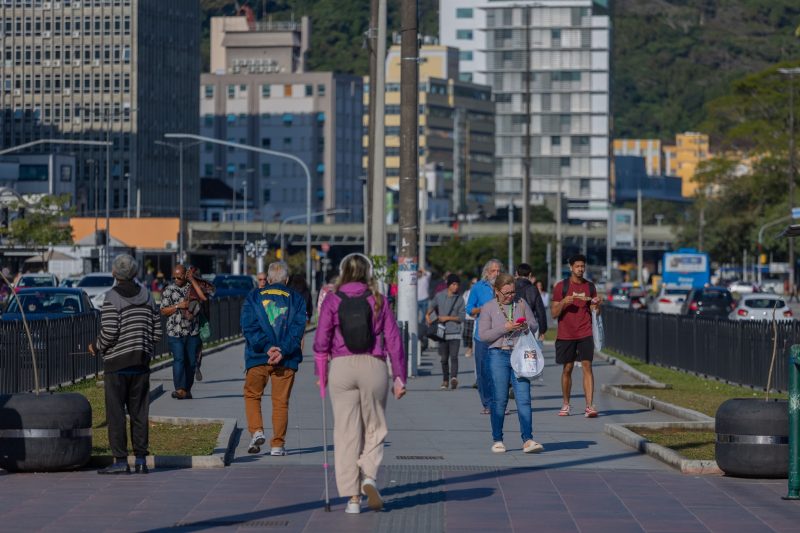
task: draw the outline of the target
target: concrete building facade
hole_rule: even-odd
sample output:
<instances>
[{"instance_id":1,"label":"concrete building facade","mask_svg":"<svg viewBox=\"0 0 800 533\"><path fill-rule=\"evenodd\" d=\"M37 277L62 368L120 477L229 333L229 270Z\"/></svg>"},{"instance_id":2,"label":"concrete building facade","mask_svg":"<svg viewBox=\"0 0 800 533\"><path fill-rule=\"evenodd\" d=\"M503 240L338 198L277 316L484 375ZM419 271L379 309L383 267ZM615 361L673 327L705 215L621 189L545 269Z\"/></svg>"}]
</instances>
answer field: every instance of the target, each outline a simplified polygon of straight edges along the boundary
<instances>
[{"instance_id":1,"label":"concrete building facade","mask_svg":"<svg viewBox=\"0 0 800 533\"><path fill-rule=\"evenodd\" d=\"M363 214L363 187L361 161L362 80L358 77L327 72L305 72L305 61L310 35L310 22L306 16L299 22L260 22L241 16L211 18L212 42L211 73L202 74L200 93L200 129L202 135L290 154L302 159L312 175L312 212L338 208L349 212L326 217L328 221L361 221ZM217 178L238 194L242 192L242 204L253 207L246 214L242 206L227 215L218 209L205 211L209 216L243 220L278 220L306 213L306 177L301 165L286 158L207 144L200 149L200 173L203 179Z\"/></svg>"},{"instance_id":2,"label":"concrete building facade","mask_svg":"<svg viewBox=\"0 0 800 533\"><path fill-rule=\"evenodd\" d=\"M431 200L445 199L444 213L449 214L474 213L482 209L486 215L494 214L494 106L490 87L459 80L459 61L457 48L438 45L424 45L420 47L418 136L419 148L419 171ZM393 45L388 52L386 65L385 130L385 174L387 188L394 190L399 189L400 161L400 45ZM365 150L364 168L367 164L368 88L365 83L364 101L365 105L363 146Z\"/></svg>"},{"instance_id":3,"label":"concrete building facade","mask_svg":"<svg viewBox=\"0 0 800 533\"><path fill-rule=\"evenodd\" d=\"M567 218L584 221L605 220L608 212L609 186L609 87L610 21L606 8L591 0L485 1L477 3L470 0L443 0L440 15L440 28L459 19L459 10L471 9L473 16L471 36L464 27L461 34L451 35L451 30L441 33L442 44L473 50L473 63L485 63L486 83L492 87L496 104L495 153L495 204L504 207L511 201L521 205L522 182L526 174L526 161L530 166L531 197L526 200L535 205L560 192L567 201ZM485 57L476 61L476 36L485 36ZM526 137L531 145L526 150ZM484 15L474 16L480 10Z\"/></svg>"},{"instance_id":4,"label":"concrete building facade","mask_svg":"<svg viewBox=\"0 0 800 533\"><path fill-rule=\"evenodd\" d=\"M200 10L196 0L63 0L59 1L5 0L0 5L0 41L3 50L0 65L0 147L7 148L44 138L111 141L113 148L81 146L36 146L27 153L68 153L76 156L75 204L79 213L92 212L96 199L105 211L106 179L108 175L111 214L124 215L136 210L138 196L142 215L178 214L178 159L174 151L153 144L168 132L196 133L197 128ZM185 152L184 174L193 178L184 182L184 199L187 216L199 214L199 188L195 152Z\"/></svg>"}]
</instances>

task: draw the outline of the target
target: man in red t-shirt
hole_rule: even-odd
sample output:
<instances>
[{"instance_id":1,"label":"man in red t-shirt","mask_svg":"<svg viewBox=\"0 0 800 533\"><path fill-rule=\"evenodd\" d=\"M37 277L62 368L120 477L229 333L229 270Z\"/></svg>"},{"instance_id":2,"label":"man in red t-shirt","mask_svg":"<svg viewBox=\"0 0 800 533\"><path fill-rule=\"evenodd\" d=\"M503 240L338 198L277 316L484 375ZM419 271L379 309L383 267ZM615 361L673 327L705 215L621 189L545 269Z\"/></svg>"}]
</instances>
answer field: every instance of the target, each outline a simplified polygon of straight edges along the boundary
<instances>
[{"instance_id":1,"label":"man in red t-shirt","mask_svg":"<svg viewBox=\"0 0 800 533\"><path fill-rule=\"evenodd\" d=\"M569 259L571 273L570 277L557 283L552 292L551 314L558 322L556 345L556 363L563 365L561 381L563 398L563 404L558 416L568 416L570 412L570 398L572 382L572 373L575 361L580 361L583 372L583 387L586 400L586 406L584 414L587 418L597 417L597 411L593 404L594 380L592 370L593 353L594 349L592 332L591 311L599 311L600 302L594 285L583 277L586 269L586 257L578 253ZM563 289L566 282L566 291Z\"/></svg>"}]
</instances>

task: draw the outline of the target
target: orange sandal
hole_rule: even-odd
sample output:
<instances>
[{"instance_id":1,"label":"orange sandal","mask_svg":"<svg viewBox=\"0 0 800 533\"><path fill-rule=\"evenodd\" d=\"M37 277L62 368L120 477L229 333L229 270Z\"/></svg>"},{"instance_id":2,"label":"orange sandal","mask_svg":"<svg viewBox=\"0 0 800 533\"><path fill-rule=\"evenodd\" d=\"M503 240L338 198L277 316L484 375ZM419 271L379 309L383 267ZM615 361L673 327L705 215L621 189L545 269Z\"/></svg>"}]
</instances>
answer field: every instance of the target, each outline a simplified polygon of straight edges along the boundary
<instances>
[{"instance_id":1,"label":"orange sandal","mask_svg":"<svg viewBox=\"0 0 800 533\"><path fill-rule=\"evenodd\" d=\"M570 414L570 405L568 404L564 404L558 413L558 416L569 416Z\"/></svg>"},{"instance_id":2,"label":"orange sandal","mask_svg":"<svg viewBox=\"0 0 800 533\"><path fill-rule=\"evenodd\" d=\"M585 415L583 415L587 418L595 418L598 416L598 412L595 408L594 406L587 406L585 410Z\"/></svg>"}]
</instances>

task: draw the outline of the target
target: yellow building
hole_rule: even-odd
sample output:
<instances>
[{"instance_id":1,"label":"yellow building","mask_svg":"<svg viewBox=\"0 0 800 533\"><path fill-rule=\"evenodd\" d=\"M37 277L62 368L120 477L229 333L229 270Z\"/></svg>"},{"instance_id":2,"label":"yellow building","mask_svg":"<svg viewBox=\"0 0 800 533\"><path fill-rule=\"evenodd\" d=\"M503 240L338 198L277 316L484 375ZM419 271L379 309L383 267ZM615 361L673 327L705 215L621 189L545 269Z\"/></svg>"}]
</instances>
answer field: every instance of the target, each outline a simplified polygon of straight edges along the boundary
<instances>
[{"instance_id":1,"label":"yellow building","mask_svg":"<svg viewBox=\"0 0 800 533\"><path fill-rule=\"evenodd\" d=\"M692 197L697 187L692 180L700 163L711 158L708 135L696 132L688 132L676 135L676 145L663 147L664 159L664 173L667 175L680 177L682 181L682 196L687 197Z\"/></svg>"},{"instance_id":2,"label":"yellow building","mask_svg":"<svg viewBox=\"0 0 800 533\"><path fill-rule=\"evenodd\" d=\"M458 81L458 49L439 45L424 45L420 48L418 140L420 173L425 175L428 192L434 197L451 197L451 209L461 212L475 212L480 205L494 212L494 107L489 86ZM385 167L386 187L396 190L399 186L400 162L400 45L394 45L388 51L386 63L385 125ZM368 132L369 79L365 78L364 89L365 112L363 145L364 149L363 167L368 168Z\"/></svg>"}]
</instances>

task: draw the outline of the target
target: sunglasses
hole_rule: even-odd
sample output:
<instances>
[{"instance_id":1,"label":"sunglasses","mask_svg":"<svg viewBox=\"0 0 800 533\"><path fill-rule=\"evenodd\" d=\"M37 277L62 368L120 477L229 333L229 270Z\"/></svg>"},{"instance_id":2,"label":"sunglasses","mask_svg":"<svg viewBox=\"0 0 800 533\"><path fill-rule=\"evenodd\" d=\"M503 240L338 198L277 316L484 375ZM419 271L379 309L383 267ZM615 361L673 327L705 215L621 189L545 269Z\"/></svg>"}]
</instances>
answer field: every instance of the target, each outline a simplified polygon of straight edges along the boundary
<instances>
[{"instance_id":1,"label":"sunglasses","mask_svg":"<svg viewBox=\"0 0 800 533\"><path fill-rule=\"evenodd\" d=\"M257 281L260 282L265 282L268 280L265 278L258 278Z\"/></svg>"}]
</instances>

